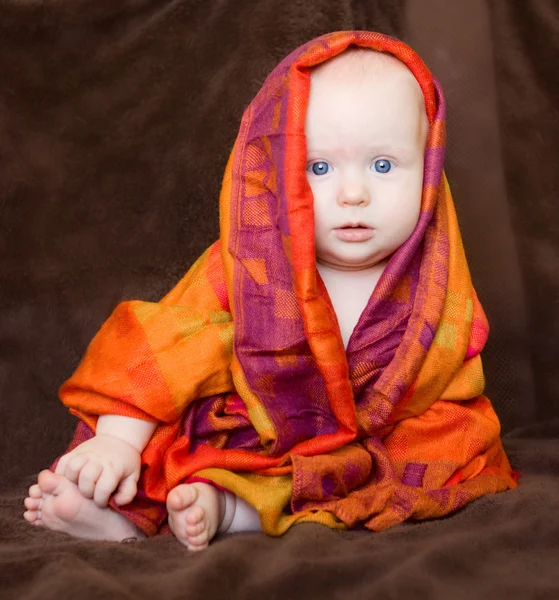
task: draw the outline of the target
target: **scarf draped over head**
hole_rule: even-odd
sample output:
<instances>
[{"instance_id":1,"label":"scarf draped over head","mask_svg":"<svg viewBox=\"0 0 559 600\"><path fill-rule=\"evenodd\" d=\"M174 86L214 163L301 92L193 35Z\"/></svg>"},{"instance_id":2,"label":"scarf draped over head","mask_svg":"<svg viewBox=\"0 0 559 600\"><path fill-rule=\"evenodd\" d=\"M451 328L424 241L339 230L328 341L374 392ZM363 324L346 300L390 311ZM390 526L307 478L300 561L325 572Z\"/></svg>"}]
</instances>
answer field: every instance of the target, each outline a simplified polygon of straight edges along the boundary
<instances>
[{"instance_id":1,"label":"scarf draped over head","mask_svg":"<svg viewBox=\"0 0 559 600\"><path fill-rule=\"evenodd\" d=\"M480 496L516 487L516 477L501 447L499 421L483 392L484 378L480 356L489 327L470 278L449 187L444 174L445 106L441 88L412 49L393 38L371 32L338 32L313 40L292 53L272 72L246 112L224 176L220 205L220 238L198 260L175 288L158 303L131 301L120 304L92 342L76 373L61 387L61 399L81 420L71 448L93 435L98 415L117 414L160 423L144 452L138 498L119 510L152 535L164 519L163 503L169 490L183 481L206 480L239 495L258 510L264 532L279 535L296 522L317 522L333 527L363 526L378 531L410 518L422 519L445 516ZM430 128L425 156L421 214L411 237L393 254L344 350L337 319L315 263L313 198L306 176L306 142L304 128L310 85L310 69L353 45L389 53L408 66L421 87Z\"/></svg>"}]
</instances>

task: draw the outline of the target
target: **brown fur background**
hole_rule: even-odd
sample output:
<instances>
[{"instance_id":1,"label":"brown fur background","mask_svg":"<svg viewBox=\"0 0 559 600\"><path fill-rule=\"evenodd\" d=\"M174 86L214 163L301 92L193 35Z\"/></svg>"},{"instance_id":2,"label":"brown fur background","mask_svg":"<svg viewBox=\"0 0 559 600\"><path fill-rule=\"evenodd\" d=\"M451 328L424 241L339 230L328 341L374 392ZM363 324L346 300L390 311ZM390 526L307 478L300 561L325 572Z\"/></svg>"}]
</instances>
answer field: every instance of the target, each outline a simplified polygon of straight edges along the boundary
<instances>
[{"instance_id":1,"label":"brown fur background","mask_svg":"<svg viewBox=\"0 0 559 600\"><path fill-rule=\"evenodd\" d=\"M0 593L3 598L162 598L369 598L558 598L555 571L559 547L559 242L559 77L559 8L554 0L511 2L504 0L305 0L46 0L0 0L0 452L1 460ZM484 357L488 392L503 422L510 459L523 476L518 491L485 498L446 520L401 526L379 535L361 532L333 532L317 526L299 525L279 540L244 534L216 541L203 555L189 555L172 537L129 545L85 542L33 528L21 520L23 496L34 475L65 449L75 422L56 398L57 387L71 374L94 333L120 299L156 299L165 293L218 234L218 196L224 169L243 111L274 66L295 47L325 32L343 29L370 29L397 36L414 47L444 86L448 106L447 170L475 283L493 329Z\"/></svg>"}]
</instances>

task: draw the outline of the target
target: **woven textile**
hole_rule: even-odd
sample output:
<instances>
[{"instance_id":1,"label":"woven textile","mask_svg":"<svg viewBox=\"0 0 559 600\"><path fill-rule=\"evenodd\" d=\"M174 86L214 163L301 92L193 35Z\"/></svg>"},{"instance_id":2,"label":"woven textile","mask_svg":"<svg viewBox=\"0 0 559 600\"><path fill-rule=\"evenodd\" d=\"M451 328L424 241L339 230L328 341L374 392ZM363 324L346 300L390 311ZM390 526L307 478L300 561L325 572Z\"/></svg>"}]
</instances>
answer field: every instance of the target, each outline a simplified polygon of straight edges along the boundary
<instances>
[{"instance_id":1,"label":"woven textile","mask_svg":"<svg viewBox=\"0 0 559 600\"><path fill-rule=\"evenodd\" d=\"M387 36L366 32L338 32L313 40L288 56L270 75L245 114L221 187L221 239L208 249L173 290L158 303L134 301L121 303L94 339L76 373L61 387L61 399L81 420L71 447L93 435L98 414L117 414L161 422L143 454L143 468L138 497L129 506L117 508L150 535L160 530L165 518L164 502L167 492L183 480L208 480L241 496L258 510L265 533L280 535L295 522L312 521L335 527L363 526L378 531L408 519L427 519L449 514L482 495L516 487L516 478L501 447L499 421L483 392L484 379L480 355L488 335L488 324L471 282L448 184L444 174L445 108L442 90L418 56L407 45ZM426 152L421 214L413 234L391 258L344 350L334 310L315 267L313 199L305 174L307 160L304 126L310 83L310 68L336 55L352 44L390 53L407 65L422 88L430 127Z\"/></svg>"}]
</instances>

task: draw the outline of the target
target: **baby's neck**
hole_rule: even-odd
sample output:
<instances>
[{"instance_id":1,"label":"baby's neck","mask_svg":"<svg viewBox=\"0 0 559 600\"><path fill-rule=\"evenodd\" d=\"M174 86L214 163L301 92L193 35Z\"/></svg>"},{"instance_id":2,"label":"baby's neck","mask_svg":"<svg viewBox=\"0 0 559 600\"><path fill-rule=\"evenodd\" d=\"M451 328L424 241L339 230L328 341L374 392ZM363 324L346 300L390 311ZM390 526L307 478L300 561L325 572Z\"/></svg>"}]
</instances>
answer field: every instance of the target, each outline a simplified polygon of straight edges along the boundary
<instances>
[{"instance_id":1,"label":"baby's neck","mask_svg":"<svg viewBox=\"0 0 559 600\"><path fill-rule=\"evenodd\" d=\"M317 263L317 269L325 285L337 316L344 345L347 348L350 337L388 261L383 261L369 268L355 271L339 270L327 265Z\"/></svg>"}]
</instances>

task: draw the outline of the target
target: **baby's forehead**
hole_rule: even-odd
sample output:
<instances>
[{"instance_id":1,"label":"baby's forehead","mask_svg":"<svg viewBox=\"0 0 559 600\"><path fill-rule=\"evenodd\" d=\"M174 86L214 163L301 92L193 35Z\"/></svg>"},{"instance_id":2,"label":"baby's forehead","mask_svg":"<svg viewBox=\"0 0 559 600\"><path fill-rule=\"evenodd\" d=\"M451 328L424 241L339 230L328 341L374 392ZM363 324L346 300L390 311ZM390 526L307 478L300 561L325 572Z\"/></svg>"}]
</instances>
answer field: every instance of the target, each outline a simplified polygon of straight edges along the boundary
<instances>
[{"instance_id":1,"label":"baby's forehead","mask_svg":"<svg viewBox=\"0 0 559 600\"><path fill-rule=\"evenodd\" d=\"M397 100L403 100L419 109L419 113L423 116L425 112L424 96L419 83L409 68L402 62L392 55L382 52L363 48L351 47L335 57L311 69L311 98L334 96L345 90L356 90L361 97L374 92L384 98L387 87L397 91ZM394 97L387 96L390 102L394 102Z\"/></svg>"},{"instance_id":2,"label":"baby's forehead","mask_svg":"<svg viewBox=\"0 0 559 600\"><path fill-rule=\"evenodd\" d=\"M372 78L376 79L389 76L398 76L409 77L415 81L415 78L406 65L395 57L387 53L365 48L351 47L340 54L322 63L311 70L311 80L321 80L325 79L338 80L352 80L357 81Z\"/></svg>"},{"instance_id":3,"label":"baby's forehead","mask_svg":"<svg viewBox=\"0 0 559 600\"><path fill-rule=\"evenodd\" d=\"M401 137L402 143L412 140L425 140L429 128L425 109L424 98L420 85L406 65L391 55L367 49L350 49L314 68L311 72L311 86L305 126L306 133L313 144L321 147L329 144L329 137L359 139L365 136L373 136L377 139L389 136L393 141Z\"/></svg>"}]
</instances>

